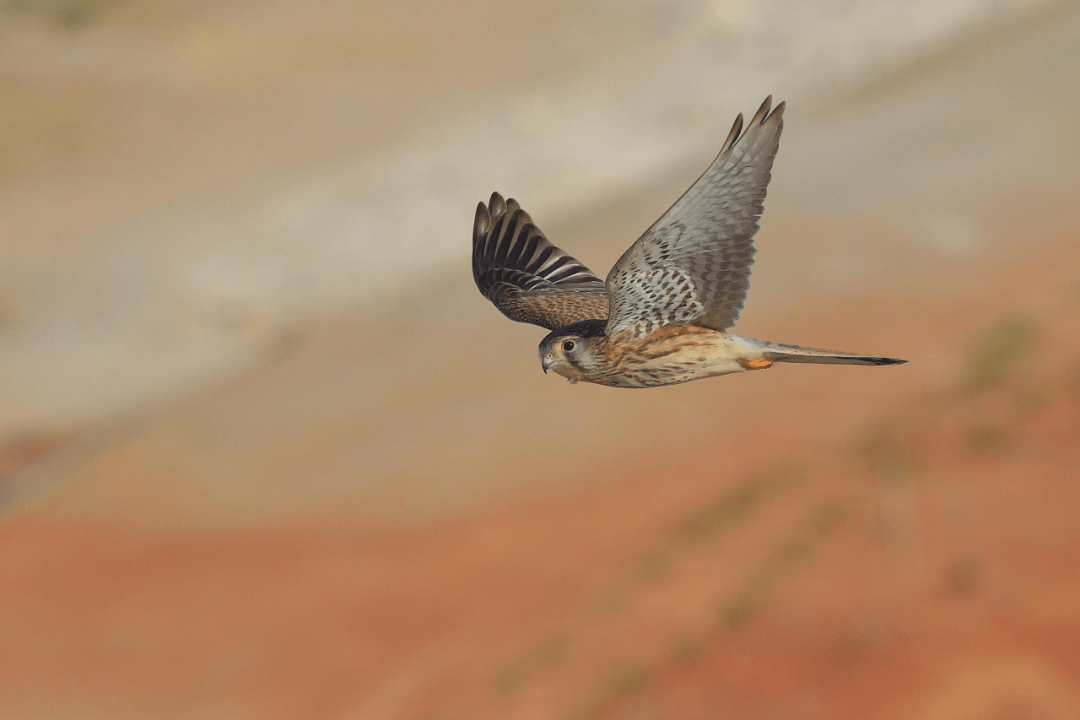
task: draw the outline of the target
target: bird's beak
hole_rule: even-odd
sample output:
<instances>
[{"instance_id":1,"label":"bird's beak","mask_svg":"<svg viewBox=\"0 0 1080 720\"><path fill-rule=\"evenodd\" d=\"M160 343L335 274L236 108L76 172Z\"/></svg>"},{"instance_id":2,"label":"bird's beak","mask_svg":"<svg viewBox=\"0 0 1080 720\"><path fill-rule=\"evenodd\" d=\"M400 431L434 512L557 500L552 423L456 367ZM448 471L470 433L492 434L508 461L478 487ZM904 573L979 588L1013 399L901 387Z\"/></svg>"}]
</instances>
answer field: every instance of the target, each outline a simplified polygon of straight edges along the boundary
<instances>
[{"instance_id":1,"label":"bird's beak","mask_svg":"<svg viewBox=\"0 0 1080 720\"><path fill-rule=\"evenodd\" d=\"M554 358L548 358L544 357L546 358L542 358L542 365L545 375L553 364L556 362Z\"/></svg>"}]
</instances>

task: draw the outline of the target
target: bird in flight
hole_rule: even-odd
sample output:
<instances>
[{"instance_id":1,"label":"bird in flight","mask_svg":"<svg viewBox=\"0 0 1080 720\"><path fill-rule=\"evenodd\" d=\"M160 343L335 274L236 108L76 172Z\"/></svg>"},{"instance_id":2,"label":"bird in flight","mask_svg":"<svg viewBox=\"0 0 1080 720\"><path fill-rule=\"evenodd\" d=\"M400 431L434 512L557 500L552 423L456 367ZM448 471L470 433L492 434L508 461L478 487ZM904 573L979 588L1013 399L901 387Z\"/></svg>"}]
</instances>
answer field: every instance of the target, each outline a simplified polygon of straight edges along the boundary
<instances>
[{"instance_id":1,"label":"bird in flight","mask_svg":"<svg viewBox=\"0 0 1080 720\"><path fill-rule=\"evenodd\" d=\"M768 342L729 333L744 306L755 249L753 244L783 126L784 102L771 111L771 96L764 101L745 129L741 113L736 119L716 159L681 198L624 253L603 281L581 263L549 241L517 202L493 193L487 205L479 203L474 220L472 265L474 279L481 293L511 320L539 325L551 331L538 346L542 367L570 379L614 387L639 388L669 385L733 373L767 368L778 362L868 365L892 365L906 360Z\"/></svg>"}]
</instances>

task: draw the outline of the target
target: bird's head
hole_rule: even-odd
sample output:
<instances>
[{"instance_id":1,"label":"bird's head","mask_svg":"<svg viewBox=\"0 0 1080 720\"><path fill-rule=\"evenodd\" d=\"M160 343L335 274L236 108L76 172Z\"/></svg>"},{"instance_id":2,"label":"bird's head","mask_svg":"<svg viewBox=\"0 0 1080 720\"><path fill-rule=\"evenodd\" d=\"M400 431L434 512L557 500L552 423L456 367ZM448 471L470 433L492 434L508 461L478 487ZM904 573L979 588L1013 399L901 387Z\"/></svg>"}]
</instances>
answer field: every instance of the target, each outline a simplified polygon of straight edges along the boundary
<instances>
[{"instance_id":1,"label":"bird's head","mask_svg":"<svg viewBox=\"0 0 1080 720\"><path fill-rule=\"evenodd\" d=\"M551 370L574 382L588 379L600 369L599 357L595 346L598 339L603 338L606 320L586 320L557 329L548 334L539 345L539 354L544 372Z\"/></svg>"}]
</instances>

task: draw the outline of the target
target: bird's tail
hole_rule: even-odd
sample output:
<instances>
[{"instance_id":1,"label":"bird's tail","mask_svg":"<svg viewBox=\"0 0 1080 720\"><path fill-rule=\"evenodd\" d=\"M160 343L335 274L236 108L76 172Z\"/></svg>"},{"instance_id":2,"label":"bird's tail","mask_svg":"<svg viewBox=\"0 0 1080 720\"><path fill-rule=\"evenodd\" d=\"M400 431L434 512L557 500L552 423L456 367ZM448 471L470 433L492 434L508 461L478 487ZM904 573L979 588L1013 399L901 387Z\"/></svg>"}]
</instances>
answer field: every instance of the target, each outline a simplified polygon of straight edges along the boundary
<instances>
[{"instance_id":1,"label":"bird's tail","mask_svg":"<svg viewBox=\"0 0 1080 720\"><path fill-rule=\"evenodd\" d=\"M767 342L763 354L764 358L778 362L825 364L878 365L889 365L907 363L904 359L865 355L815 348Z\"/></svg>"}]
</instances>

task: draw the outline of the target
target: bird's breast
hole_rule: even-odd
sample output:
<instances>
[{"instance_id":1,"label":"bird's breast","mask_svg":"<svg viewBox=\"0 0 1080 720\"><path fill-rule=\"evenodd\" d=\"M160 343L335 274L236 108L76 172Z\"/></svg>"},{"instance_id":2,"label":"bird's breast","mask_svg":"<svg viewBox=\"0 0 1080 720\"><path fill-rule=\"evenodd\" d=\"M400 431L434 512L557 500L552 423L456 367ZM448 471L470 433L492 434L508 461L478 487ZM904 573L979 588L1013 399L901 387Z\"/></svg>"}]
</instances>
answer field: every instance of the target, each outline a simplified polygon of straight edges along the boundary
<instances>
[{"instance_id":1,"label":"bird's breast","mask_svg":"<svg viewBox=\"0 0 1080 720\"><path fill-rule=\"evenodd\" d=\"M707 377L745 371L745 367L738 362L746 353L739 338L719 331L693 326L678 326L664 328L647 336L639 338L614 336L607 340L611 372L602 383L622 387L647 387L676 384Z\"/></svg>"}]
</instances>

